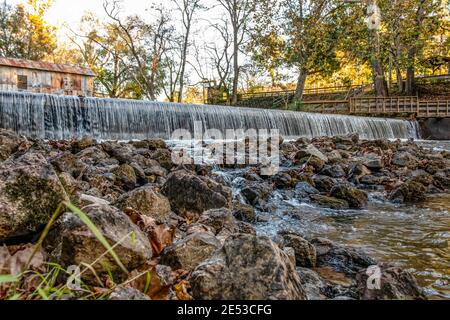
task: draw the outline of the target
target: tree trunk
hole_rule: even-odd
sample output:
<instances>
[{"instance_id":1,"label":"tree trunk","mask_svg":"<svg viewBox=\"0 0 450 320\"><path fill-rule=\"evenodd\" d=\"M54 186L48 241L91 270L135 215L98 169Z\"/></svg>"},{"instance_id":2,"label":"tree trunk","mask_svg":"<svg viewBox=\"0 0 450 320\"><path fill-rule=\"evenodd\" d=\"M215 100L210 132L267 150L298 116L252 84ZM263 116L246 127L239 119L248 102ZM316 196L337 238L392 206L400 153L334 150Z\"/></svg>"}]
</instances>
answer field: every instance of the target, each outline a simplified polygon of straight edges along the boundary
<instances>
[{"instance_id":1,"label":"tree trunk","mask_svg":"<svg viewBox=\"0 0 450 320\"><path fill-rule=\"evenodd\" d=\"M383 97L388 96L388 90L382 65L380 60L376 58L372 60L372 74L374 86L376 94L376 96L381 96Z\"/></svg>"},{"instance_id":2,"label":"tree trunk","mask_svg":"<svg viewBox=\"0 0 450 320\"><path fill-rule=\"evenodd\" d=\"M295 100L298 101L302 100L305 86L307 77L307 71L303 70L303 68L302 67L299 71L299 75L298 77L296 89L294 97Z\"/></svg>"},{"instance_id":3,"label":"tree trunk","mask_svg":"<svg viewBox=\"0 0 450 320\"><path fill-rule=\"evenodd\" d=\"M415 54L415 49L410 49L408 53L408 57L409 65L407 69L406 84L405 90L406 94L411 96L415 94L415 70L414 66Z\"/></svg>"},{"instance_id":4,"label":"tree trunk","mask_svg":"<svg viewBox=\"0 0 450 320\"><path fill-rule=\"evenodd\" d=\"M447 68L447 74L450 75L450 61L448 61Z\"/></svg>"},{"instance_id":5,"label":"tree trunk","mask_svg":"<svg viewBox=\"0 0 450 320\"><path fill-rule=\"evenodd\" d=\"M238 44L238 39L237 30L234 31L233 58L233 69L234 73L233 82L232 94L231 103L232 105L236 105L238 101L238 94L239 74L239 64L238 55L239 51Z\"/></svg>"},{"instance_id":6,"label":"tree trunk","mask_svg":"<svg viewBox=\"0 0 450 320\"><path fill-rule=\"evenodd\" d=\"M397 68L396 66L396 75L398 91L399 93L403 93L404 92L403 83L404 85L402 76L401 71L398 66Z\"/></svg>"},{"instance_id":7,"label":"tree trunk","mask_svg":"<svg viewBox=\"0 0 450 320\"><path fill-rule=\"evenodd\" d=\"M189 25L187 28L185 37L183 45L182 54L181 66L180 77L180 83L178 97L178 102L181 103L183 102L184 80L184 77L187 59L187 50L189 45L188 38L189 40L190 28L190 22L189 20Z\"/></svg>"}]
</instances>

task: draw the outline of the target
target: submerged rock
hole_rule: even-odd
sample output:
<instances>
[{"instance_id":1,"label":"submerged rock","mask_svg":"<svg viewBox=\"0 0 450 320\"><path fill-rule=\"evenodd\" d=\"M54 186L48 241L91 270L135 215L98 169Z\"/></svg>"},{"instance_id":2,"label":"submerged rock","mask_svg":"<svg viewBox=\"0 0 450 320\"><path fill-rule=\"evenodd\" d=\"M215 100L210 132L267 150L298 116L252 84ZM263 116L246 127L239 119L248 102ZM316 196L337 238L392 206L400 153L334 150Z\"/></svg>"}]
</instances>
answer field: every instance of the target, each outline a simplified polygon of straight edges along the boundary
<instances>
[{"instance_id":1,"label":"submerged rock","mask_svg":"<svg viewBox=\"0 0 450 320\"><path fill-rule=\"evenodd\" d=\"M214 256L197 267L193 273L190 281L194 298L200 300L293 300L306 299L307 297L295 268L288 255L284 252L274 243L269 238L250 235L236 234L226 240L222 249L218 251Z\"/></svg>"},{"instance_id":2,"label":"submerged rock","mask_svg":"<svg viewBox=\"0 0 450 320\"><path fill-rule=\"evenodd\" d=\"M29 151L17 159L11 159L0 163L0 241L4 240L11 237L16 237L38 232L42 227L46 225L62 201L69 199L56 173L43 155L35 151Z\"/></svg>"},{"instance_id":3,"label":"submerged rock","mask_svg":"<svg viewBox=\"0 0 450 320\"><path fill-rule=\"evenodd\" d=\"M63 215L59 226L51 234L46 243L47 250L57 263L66 268L73 265L91 264L100 259L92 266L98 276L102 277L112 273L114 280L124 279L126 275L110 254L104 255L107 250L76 214L69 212ZM129 271L139 267L152 257L152 248L146 235L123 213L111 206L94 204L81 209L101 232L111 246L115 246L114 250L123 265ZM82 278L90 282L95 282L95 277L91 272L87 272Z\"/></svg>"}]
</instances>

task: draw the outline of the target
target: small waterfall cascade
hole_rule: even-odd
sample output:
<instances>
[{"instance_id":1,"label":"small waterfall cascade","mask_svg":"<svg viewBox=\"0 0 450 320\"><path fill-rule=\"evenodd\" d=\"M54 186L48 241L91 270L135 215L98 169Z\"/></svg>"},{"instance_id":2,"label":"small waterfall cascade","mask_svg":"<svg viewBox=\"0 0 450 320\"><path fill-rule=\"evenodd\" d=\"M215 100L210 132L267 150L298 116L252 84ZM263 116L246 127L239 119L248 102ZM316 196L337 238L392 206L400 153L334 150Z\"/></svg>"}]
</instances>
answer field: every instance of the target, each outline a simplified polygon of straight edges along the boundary
<instances>
[{"instance_id":1,"label":"small waterfall cascade","mask_svg":"<svg viewBox=\"0 0 450 320\"><path fill-rule=\"evenodd\" d=\"M319 114L276 110L254 109L222 106L179 104L131 100L65 96L16 92L0 92L0 128L9 129L26 136L47 139L68 139L86 136L107 140L120 140L143 139L151 137L170 139L173 130L184 129L194 132L194 122L200 121L205 129L217 129L223 132L228 129L278 129L284 137L309 137L343 135L350 133L359 133L362 139L377 139L381 138L394 139L420 138L417 122L403 120Z\"/></svg>"}]
</instances>

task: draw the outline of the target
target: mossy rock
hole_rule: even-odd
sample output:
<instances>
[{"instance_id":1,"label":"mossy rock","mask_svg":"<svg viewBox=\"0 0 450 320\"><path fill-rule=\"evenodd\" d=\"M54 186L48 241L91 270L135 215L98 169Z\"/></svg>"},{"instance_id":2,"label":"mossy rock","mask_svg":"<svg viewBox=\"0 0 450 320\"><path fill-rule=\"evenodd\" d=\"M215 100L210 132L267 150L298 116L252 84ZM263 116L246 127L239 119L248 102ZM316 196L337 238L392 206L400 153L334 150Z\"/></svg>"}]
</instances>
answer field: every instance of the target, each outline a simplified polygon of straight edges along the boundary
<instances>
[{"instance_id":1,"label":"mossy rock","mask_svg":"<svg viewBox=\"0 0 450 320\"><path fill-rule=\"evenodd\" d=\"M66 193L57 175L50 164L49 165L44 156L36 152L30 152L15 160L10 160L1 164L0 169L0 240L21 236L37 232L47 223L58 207L61 202L67 199Z\"/></svg>"}]
</instances>

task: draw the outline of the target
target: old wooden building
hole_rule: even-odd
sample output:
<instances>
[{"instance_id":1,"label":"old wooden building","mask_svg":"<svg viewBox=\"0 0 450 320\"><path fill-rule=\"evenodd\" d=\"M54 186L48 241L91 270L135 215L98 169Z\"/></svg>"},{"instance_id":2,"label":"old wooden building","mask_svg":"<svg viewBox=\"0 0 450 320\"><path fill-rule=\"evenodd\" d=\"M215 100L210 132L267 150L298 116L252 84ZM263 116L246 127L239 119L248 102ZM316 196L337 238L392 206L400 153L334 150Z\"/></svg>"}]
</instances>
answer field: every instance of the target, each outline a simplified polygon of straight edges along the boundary
<instances>
[{"instance_id":1,"label":"old wooden building","mask_svg":"<svg viewBox=\"0 0 450 320\"><path fill-rule=\"evenodd\" d=\"M0 56L0 91L27 91L37 93L47 93L65 95L92 96L94 92L94 79L95 75L90 69L77 66L19 59L4 58Z\"/></svg>"}]
</instances>

